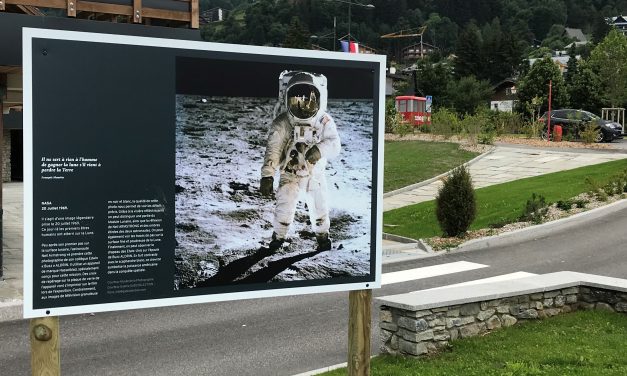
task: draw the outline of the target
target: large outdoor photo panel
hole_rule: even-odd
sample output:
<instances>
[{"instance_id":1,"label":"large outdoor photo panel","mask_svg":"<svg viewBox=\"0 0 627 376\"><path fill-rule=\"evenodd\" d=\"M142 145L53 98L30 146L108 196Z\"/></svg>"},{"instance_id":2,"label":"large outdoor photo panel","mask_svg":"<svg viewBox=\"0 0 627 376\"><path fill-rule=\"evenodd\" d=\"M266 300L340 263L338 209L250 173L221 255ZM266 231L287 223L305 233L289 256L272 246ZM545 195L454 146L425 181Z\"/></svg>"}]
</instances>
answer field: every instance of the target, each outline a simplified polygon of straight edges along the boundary
<instances>
[{"instance_id":1,"label":"large outdoor photo panel","mask_svg":"<svg viewBox=\"0 0 627 376\"><path fill-rule=\"evenodd\" d=\"M323 52L32 29L24 29L25 151L25 317L46 316L287 295L374 288L380 286L381 260L382 140L383 129L385 61L383 56Z\"/></svg>"}]
</instances>

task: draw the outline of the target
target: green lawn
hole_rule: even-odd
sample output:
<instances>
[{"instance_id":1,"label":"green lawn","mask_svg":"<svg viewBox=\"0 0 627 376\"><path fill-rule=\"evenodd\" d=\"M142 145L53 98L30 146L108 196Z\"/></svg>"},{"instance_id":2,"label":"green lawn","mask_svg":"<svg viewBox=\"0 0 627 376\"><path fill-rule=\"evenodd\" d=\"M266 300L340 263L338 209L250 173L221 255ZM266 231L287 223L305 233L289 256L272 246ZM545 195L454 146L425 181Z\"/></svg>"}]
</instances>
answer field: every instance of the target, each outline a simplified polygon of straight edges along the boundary
<instances>
[{"instance_id":1,"label":"green lawn","mask_svg":"<svg viewBox=\"0 0 627 376\"><path fill-rule=\"evenodd\" d=\"M479 154L459 149L459 145L454 143L419 141L391 141L385 143L384 176L384 193L423 181L448 171L474 158Z\"/></svg>"},{"instance_id":2,"label":"green lawn","mask_svg":"<svg viewBox=\"0 0 627 376\"><path fill-rule=\"evenodd\" d=\"M549 203L568 199L587 191L585 180L587 176L599 182L605 182L613 175L627 169L627 160L620 160L611 162L509 182L476 190L478 212L477 217L471 226L471 230L485 228L493 224L515 221L521 214L526 202L534 193L543 195ZM392 227L384 226L384 231L390 233L417 239L442 235L435 214L435 201L429 201L390 211L384 213L384 225L395 225L399 227Z\"/></svg>"},{"instance_id":3,"label":"green lawn","mask_svg":"<svg viewBox=\"0 0 627 376\"><path fill-rule=\"evenodd\" d=\"M452 343L453 349L436 356L419 360L392 356L378 356L371 361L371 374L378 376L462 376L521 376L534 375L553 376L576 375L584 376L627 375L627 358L624 353L627 346L627 315L597 311L583 311L503 329L493 332L486 336L457 340ZM346 375L346 368L322 374L329 376Z\"/></svg>"}]
</instances>

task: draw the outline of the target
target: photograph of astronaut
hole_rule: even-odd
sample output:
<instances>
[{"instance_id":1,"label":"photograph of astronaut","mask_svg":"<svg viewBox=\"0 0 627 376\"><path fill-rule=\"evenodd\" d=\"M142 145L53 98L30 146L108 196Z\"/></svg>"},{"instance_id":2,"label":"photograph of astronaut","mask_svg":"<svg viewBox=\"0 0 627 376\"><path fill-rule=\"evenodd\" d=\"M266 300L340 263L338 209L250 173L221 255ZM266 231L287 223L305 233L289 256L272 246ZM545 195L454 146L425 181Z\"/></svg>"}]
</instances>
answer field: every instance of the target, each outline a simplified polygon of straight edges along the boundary
<instances>
[{"instance_id":1,"label":"photograph of astronaut","mask_svg":"<svg viewBox=\"0 0 627 376\"><path fill-rule=\"evenodd\" d=\"M246 284L337 279L365 276L371 274L373 145L374 123L374 99L371 91L352 94L349 90L333 89L333 77L342 74L310 66L299 67L274 64L264 71L264 77L255 79L255 86L232 89L224 96L218 89L178 88L176 96L176 262L175 289ZM184 69L187 75L193 64ZM195 63L206 72L202 63Z\"/></svg>"}]
</instances>

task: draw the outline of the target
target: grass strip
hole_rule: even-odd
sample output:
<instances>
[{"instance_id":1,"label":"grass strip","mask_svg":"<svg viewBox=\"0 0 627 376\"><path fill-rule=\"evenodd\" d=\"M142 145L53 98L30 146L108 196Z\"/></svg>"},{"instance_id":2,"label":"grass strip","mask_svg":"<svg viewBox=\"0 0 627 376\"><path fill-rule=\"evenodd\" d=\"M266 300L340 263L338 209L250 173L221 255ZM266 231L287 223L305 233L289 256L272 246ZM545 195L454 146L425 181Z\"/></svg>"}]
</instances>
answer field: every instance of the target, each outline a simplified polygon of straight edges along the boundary
<instances>
[{"instance_id":1,"label":"grass strip","mask_svg":"<svg viewBox=\"0 0 627 376\"><path fill-rule=\"evenodd\" d=\"M486 336L463 339L452 342L452 350L429 358L417 359L395 356L378 356L371 361L371 374L379 376L440 376L444 375L455 376L463 375L492 376L540 375L548 376L580 375L584 376L627 375L627 358L624 351L627 346L627 315L600 311L582 311L574 313L567 314L540 321L531 322L495 331ZM322 374L326 376L346 375L346 369L340 369Z\"/></svg>"},{"instance_id":2,"label":"grass strip","mask_svg":"<svg viewBox=\"0 0 627 376\"><path fill-rule=\"evenodd\" d=\"M476 157L480 153L470 152L459 148L459 144L444 142L416 141L389 141L385 143L384 176L384 192L388 192L429 179L452 169Z\"/></svg>"},{"instance_id":3,"label":"grass strip","mask_svg":"<svg viewBox=\"0 0 627 376\"><path fill-rule=\"evenodd\" d=\"M619 160L590 166L523 179L483 188L476 190L477 204L477 217L471 226L471 230L486 228L493 224L513 222L519 218L526 203L533 193L543 195L549 203L569 199L588 190L587 177L604 185L611 177L627 168L627 160ZM384 231L390 233L416 239L443 235L435 215L435 201L429 201L385 212L384 215ZM397 227L390 227L385 225L393 225Z\"/></svg>"}]
</instances>

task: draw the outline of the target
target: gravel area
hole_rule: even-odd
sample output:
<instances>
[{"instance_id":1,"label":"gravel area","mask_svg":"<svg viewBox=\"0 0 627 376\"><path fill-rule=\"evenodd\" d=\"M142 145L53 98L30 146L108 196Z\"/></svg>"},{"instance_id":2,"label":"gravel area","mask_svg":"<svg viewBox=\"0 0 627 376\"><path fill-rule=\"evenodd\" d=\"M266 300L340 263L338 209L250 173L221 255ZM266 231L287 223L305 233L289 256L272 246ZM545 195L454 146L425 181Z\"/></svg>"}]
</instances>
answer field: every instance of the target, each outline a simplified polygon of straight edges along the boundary
<instances>
[{"instance_id":1,"label":"gravel area","mask_svg":"<svg viewBox=\"0 0 627 376\"><path fill-rule=\"evenodd\" d=\"M448 251L470 240L497 235L531 226L536 224L530 222L514 222L499 228L487 228L467 232L464 237L434 237L423 240L436 251ZM544 223L568 217L576 214L607 205L627 197L625 193L616 195L608 196L606 200L600 200L595 196L588 193L583 193L569 200L575 202L580 201L586 203L582 209L574 205L568 210L562 210L554 203L550 205L547 213L542 222Z\"/></svg>"},{"instance_id":2,"label":"gravel area","mask_svg":"<svg viewBox=\"0 0 627 376\"><path fill-rule=\"evenodd\" d=\"M598 143L586 144L582 142L563 141L559 142L549 142L539 139L532 139L508 136L497 137L496 142L510 144L525 145L537 147L554 148L575 148L582 149L580 148L593 149L615 149L610 143Z\"/></svg>"},{"instance_id":3,"label":"gravel area","mask_svg":"<svg viewBox=\"0 0 627 376\"><path fill-rule=\"evenodd\" d=\"M562 142L549 142L535 138L531 139L523 137L505 136L500 136L495 139L495 143L522 145L526 145L534 147L554 148L563 149L575 148L579 149L583 148L601 150L616 149L611 143L600 143L586 144L582 142L560 141ZM385 134L385 141L410 141L414 140L429 141L448 142L461 144L464 150L479 152L484 152L490 149L489 145L474 144L467 139L456 135L448 138L443 136L424 133L413 133L401 137L395 134Z\"/></svg>"}]
</instances>

